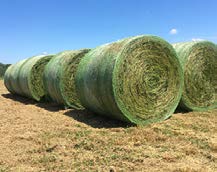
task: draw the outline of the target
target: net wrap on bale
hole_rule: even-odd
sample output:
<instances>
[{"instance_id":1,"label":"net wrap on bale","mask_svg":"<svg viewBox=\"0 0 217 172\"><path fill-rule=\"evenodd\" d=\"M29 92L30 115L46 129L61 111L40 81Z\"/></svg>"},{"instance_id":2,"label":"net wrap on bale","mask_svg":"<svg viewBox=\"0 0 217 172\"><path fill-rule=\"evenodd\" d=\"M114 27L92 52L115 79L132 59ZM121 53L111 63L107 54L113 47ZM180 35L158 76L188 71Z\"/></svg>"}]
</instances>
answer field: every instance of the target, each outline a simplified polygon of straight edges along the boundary
<instances>
[{"instance_id":1,"label":"net wrap on bale","mask_svg":"<svg viewBox=\"0 0 217 172\"><path fill-rule=\"evenodd\" d=\"M77 50L65 51L58 54L50 61L46 67L44 74L44 83L46 90L46 92L51 99L60 104L64 105L68 107L72 107L76 109L84 109L81 105L76 92L75 87L74 79L77 68L78 65L83 56L88 52L89 52L89 49L83 49L81 50Z\"/></svg>"},{"instance_id":2,"label":"net wrap on bale","mask_svg":"<svg viewBox=\"0 0 217 172\"><path fill-rule=\"evenodd\" d=\"M125 39L112 43L103 45L96 48L87 53L80 63L76 75L76 87L78 95L83 106L99 114L119 119L120 120L138 124L146 124L163 120L171 116L177 106L181 96L181 92L183 84L183 73L175 51L171 45L159 37L153 36L146 36L142 35Z\"/></svg>"},{"instance_id":3,"label":"net wrap on bale","mask_svg":"<svg viewBox=\"0 0 217 172\"><path fill-rule=\"evenodd\" d=\"M7 88L9 92L14 93L15 93L12 86L11 79L12 75L11 77L11 72L13 68L13 65L9 66L4 75L4 84L6 88Z\"/></svg>"},{"instance_id":4,"label":"net wrap on bale","mask_svg":"<svg viewBox=\"0 0 217 172\"><path fill-rule=\"evenodd\" d=\"M19 80L18 80L20 69L27 60L28 59L23 59L25 60L22 60L16 63L9 66L5 73L4 78L4 83L9 92L13 93L11 94L15 94L22 95L23 93L23 91L19 83Z\"/></svg>"},{"instance_id":5,"label":"net wrap on bale","mask_svg":"<svg viewBox=\"0 0 217 172\"><path fill-rule=\"evenodd\" d=\"M211 42L207 41L191 41L193 42L178 43L173 45L177 53L181 63L184 73L184 85L183 94L180 103L180 108L183 108L187 110L199 111L203 111L211 109L217 108L217 46Z\"/></svg>"},{"instance_id":6,"label":"net wrap on bale","mask_svg":"<svg viewBox=\"0 0 217 172\"><path fill-rule=\"evenodd\" d=\"M54 55L38 55L40 56L35 56L30 58L24 63L20 69L19 75L18 78L20 87L23 92L21 95L24 96L35 99L35 100L40 101L45 95L44 87L43 82L43 73L46 65L50 60L53 56Z\"/></svg>"}]
</instances>

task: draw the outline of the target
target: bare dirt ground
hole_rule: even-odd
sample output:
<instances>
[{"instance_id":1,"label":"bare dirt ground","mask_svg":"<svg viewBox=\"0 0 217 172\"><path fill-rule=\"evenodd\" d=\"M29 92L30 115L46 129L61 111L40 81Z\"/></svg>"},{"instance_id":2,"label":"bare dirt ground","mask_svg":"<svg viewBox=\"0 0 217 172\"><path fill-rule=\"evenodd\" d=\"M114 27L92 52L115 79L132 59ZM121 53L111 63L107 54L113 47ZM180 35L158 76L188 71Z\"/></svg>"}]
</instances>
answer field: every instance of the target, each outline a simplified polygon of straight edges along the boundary
<instances>
[{"instance_id":1,"label":"bare dirt ground","mask_svg":"<svg viewBox=\"0 0 217 172\"><path fill-rule=\"evenodd\" d=\"M38 103L30 99L12 95L5 88L2 81L0 81L0 172L15 171L54 171L58 172L63 171L139 171L155 171L194 172L198 171L211 172L217 171L217 110L206 112L179 113L175 114L169 119L163 122L142 127L132 126L113 120L97 116L86 111L65 110L54 104L44 103Z\"/></svg>"}]
</instances>

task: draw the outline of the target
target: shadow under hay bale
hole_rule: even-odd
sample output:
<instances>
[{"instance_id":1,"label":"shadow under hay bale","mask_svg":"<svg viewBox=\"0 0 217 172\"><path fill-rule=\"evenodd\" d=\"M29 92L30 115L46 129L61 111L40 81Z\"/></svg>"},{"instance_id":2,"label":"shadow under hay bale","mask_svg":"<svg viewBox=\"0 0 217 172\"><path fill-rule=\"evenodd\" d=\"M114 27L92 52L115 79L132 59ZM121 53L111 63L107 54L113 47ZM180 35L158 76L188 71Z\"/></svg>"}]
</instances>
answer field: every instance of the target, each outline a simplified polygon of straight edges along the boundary
<instances>
[{"instance_id":1,"label":"shadow under hay bale","mask_svg":"<svg viewBox=\"0 0 217 172\"><path fill-rule=\"evenodd\" d=\"M7 93L9 94L2 94L3 97L9 99L16 101L17 101L26 105L31 104L36 104L37 102L30 98L28 98L15 94Z\"/></svg>"},{"instance_id":2,"label":"shadow under hay bale","mask_svg":"<svg viewBox=\"0 0 217 172\"><path fill-rule=\"evenodd\" d=\"M178 106L174 113L174 114L178 114L179 113L184 114L189 112L191 111L186 109L179 107L181 106Z\"/></svg>"},{"instance_id":3,"label":"shadow under hay bale","mask_svg":"<svg viewBox=\"0 0 217 172\"><path fill-rule=\"evenodd\" d=\"M36 106L37 106L44 109L49 111L52 112L57 112L61 110L64 110L64 107L60 106L55 102L45 102L47 103L43 102L41 103L37 103Z\"/></svg>"},{"instance_id":4,"label":"shadow under hay bale","mask_svg":"<svg viewBox=\"0 0 217 172\"><path fill-rule=\"evenodd\" d=\"M28 105L30 104L35 105L39 107L47 110L52 112L56 112L64 109L65 108L60 106L56 103L52 102L37 102L37 101L30 98L24 97L16 94L12 94L8 93L9 94L2 94L3 97L9 99L16 101L17 101L24 104L24 105Z\"/></svg>"},{"instance_id":5,"label":"shadow under hay bale","mask_svg":"<svg viewBox=\"0 0 217 172\"><path fill-rule=\"evenodd\" d=\"M92 112L85 110L81 110L67 109L69 110L64 113L63 114L72 118L77 121L84 123L94 128L111 128L124 127L124 128L133 126L134 125L130 124L117 120L108 118L109 117L100 116L92 113ZM31 104L52 112L56 112L66 109L62 106L61 106L54 102L38 102L30 98L24 97L23 97L19 95L9 93L7 94L2 94L2 95L4 98L13 100L21 103L25 105L29 105Z\"/></svg>"},{"instance_id":6,"label":"shadow under hay bale","mask_svg":"<svg viewBox=\"0 0 217 172\"><path fill-rule=\"evenodd\" d=\"M131 124L117 120L113 119L107 117L94 114L91 112L87 110L71 110L66 112L65 111L64 115L68 116L78 121L86 124L94 128L117 128L121 127L126 128L134 126L135 125Z\"/></svg>"},{"instance_id":7,"label":"shadow under hay bale","mask_svg":"<svg viewBox=\"0 0 217 172\"><path fill-rule=\"evenodd\" d=\"M68 109L63 115L69 116L70 117L77 121L85 124L90 126L94 128L118 128L123 127L121 128L126 128L131 127L136 125L109 118L105 116L101 116L93 113L87 110L82 110ZM19 95L9 93L7 94L2 94L3 97L9 99L22 103L25 105L29 105L31 104L49 111L52 112L57 112L61 110L64 110L65 108L54 102L38 102L30 98L24 97L23 97ZM188 111L184 111L183 109L177 109L175 113L185 113Z\"/></svg>"}]
</instances>

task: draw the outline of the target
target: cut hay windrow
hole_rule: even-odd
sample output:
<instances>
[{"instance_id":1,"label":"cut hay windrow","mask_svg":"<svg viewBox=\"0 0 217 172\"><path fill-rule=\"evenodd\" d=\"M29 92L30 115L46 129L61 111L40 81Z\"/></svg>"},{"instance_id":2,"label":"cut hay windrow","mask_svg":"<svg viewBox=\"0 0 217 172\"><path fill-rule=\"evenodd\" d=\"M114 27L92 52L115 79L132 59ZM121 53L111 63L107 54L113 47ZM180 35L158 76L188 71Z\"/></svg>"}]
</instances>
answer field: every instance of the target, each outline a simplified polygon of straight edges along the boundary
<instances>
[{"instance_id":1,"label":"cut hay windrow","mask_svg":"<svg viewBox=\"0 0 217 172\"><path fill-rule=\"evenodd\" d=\"M162 39L154 36L146 36L142 35L125 39L112 43L103 45L96 48L87 53L80 63L76 75L76 87L78 95L83 106L99 114L119 119L125 121L137 124L146 124L167 119L175 110L180 100L183 83L183 73L175 51L171 45Z\"/></svg>"},{"instance_id":2,"label":"cut hay windrow","mask_svg":"<svg viewBox=\"0 0 217 172\"><path fill-rule=\"evenodd\" d=\"M35 56L26 60L26 62L21 66L18 77L19 83L18 85L21 87L22 93L21 95L24 96L35 99L35 100L40 101L45 95L44 87L43 82L43 73L46 65L50 60L53 56L54 55L41 55L39 56Z\"/></svg>"},{"instance_id":3,"label":"cut hay windrow","mask_svg":"<svg viewBox=\"0 0 217 172\"><path fill-rule=\"evenodd\" d=\"M16 63L9 66L5 73L4 78L4 84L10 93L11 92L12 94L16 94L20 95L24 93L23 92L20 85L19 84L18 78L20 69L22 65L26 62L27 59L23 59L25 60L22 60Z\"/></svg>"},{"instance_id":4,"label":"cut hay windrow","mask_svg":"<svg viewBox=\"0 0 217 172\"><path fill-rule=\"evenodd\" d=\"M74 79L77 68L78 65L81 59L89 50L90 49L81 49L83 50L79 50L65 51L58 54L50 61L46 67L43 78L46 91L49 97L54 101L60 104L77 109L83 109L78 98L75 88Z\"/></svg>"},{"instance_id":5,"label":"cut hay windrow","mask_svg":"<svg viewBox=\"0 0 217 172\"><path fill-rule=\"evenodd\" d=\"M180 103L180 107L188 110L199 111L203 111L211 109L217 108L217 46L211 42L205 41L201 41L197 42L193 41L194 42L178 43L173 45L176 51L181 62L182 67L184 72L184 85L183 94Z\"/></svg>"}]
</instances>

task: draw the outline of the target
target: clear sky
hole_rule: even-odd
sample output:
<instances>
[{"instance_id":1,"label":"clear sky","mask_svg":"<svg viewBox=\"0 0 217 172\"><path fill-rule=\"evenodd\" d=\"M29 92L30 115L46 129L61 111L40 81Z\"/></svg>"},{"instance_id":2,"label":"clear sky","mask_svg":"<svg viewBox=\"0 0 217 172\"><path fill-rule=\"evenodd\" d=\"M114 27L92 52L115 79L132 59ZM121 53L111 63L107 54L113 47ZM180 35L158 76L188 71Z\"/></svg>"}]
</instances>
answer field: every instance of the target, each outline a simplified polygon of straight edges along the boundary
<instances>
[{"instance_id":1,"label":"clear sky","mask_svg":"<svg viewBox=\"0 0 217 172\"><path fill-rule=\"evenodd\" d=\"M14 63L22 59L43 53L57 53L66 50L85 48L93 48L99 45L117 40L123 38L143 34L157 35L172 43L182 41L189 41L193 39L206 39L217 43L217 0L0 0L0 62L7 63Z\"/></svg>"}]
</instances>

